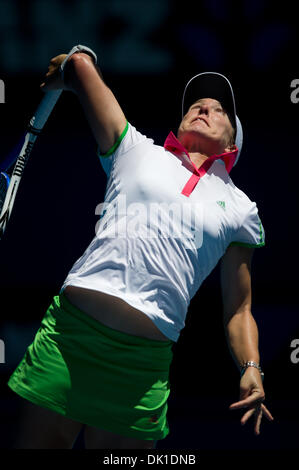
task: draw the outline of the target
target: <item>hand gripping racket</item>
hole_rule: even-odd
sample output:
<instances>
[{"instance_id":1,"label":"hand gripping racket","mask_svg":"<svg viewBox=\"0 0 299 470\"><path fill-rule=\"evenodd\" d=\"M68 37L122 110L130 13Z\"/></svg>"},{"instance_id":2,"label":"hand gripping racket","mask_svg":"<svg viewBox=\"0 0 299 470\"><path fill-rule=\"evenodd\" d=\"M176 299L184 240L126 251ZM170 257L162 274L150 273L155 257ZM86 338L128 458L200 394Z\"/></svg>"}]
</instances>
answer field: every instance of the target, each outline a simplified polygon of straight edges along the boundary
<instances>
[{"instance_id":1,"label":"hand gripping racket","mask_svg":"<svg viewBox=\"0 0 299 470\"><path fill-rule=\"evenodd\" d=\"M57 101L62 92L62 89L47 92L41 101L34 115L31 119L25 137L24 143L16 160L11 176L7 173L11 164L4 171L0 173L0 240L3 235L10 217L21 178L26 164L28 160L37 137L40 133L45 124Z\"/></svg>"}]
</instances>

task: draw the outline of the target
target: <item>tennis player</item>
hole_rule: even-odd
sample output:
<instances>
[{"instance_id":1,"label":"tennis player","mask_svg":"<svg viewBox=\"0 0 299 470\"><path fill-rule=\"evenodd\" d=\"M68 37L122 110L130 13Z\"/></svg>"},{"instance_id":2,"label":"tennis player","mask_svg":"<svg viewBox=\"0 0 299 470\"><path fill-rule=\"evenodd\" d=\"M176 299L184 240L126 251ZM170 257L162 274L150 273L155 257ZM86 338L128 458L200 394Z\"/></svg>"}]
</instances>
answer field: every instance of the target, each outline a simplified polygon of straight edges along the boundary
<instances>
[{"instance_id":1,"label":"tennis player","mask_svg":"<svg viewBox=\"0 0 299 470\"><path fill-rule=\"evenodd\" d=\"M224 324L229 347L240 371L240 400L230 406L232 410L244 408L243 425L253 416L255 433L259 435L262 416L272 421L272 415L263 403L265 398L258 344L258 329L251 312L251 261L254 248L264 245L264 230L258 215L256 204L234 185L229 175L240 154L242 143L242 126L236 114L233 91L227 78L217 73L199 74L189 81L184 92L182 106L182 119L176 137L171 131L162 146L157 145L128 122L112 91L104 82L94 54L90 49L81 46L69 54L61 54L52 59L44 81L41 86L42 90L65 89L76 94L85 112L99 148L99 157L107 176L105 199L95 236L84 253L75 263L48 309L32 343L8 382L9 387L22 398L23 412L16 448L72 448L78 434L84 428L85 449L108 448L154 448L157 442L168 435L167 402L170 392L169 371L173 356L172 346L177 342L183 327L190 301L220 259L224 310Z\"/></svg>"}]
</instances>

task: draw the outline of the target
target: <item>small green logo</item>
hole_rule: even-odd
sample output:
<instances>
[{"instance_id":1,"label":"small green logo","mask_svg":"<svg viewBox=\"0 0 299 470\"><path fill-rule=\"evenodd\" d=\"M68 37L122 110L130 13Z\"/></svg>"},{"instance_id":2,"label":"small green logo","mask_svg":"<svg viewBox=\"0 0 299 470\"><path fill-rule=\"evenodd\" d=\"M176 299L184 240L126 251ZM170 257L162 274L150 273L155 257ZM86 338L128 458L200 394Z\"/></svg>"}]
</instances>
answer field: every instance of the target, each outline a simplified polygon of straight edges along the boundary
<instances>
[{"instance_id":1,"label":"small green logo","mask_svg":"<svg viewBox=\"0 0 299 470\"><path fill-rule=\"evenodd\" d=\"M224 210L226 209L225 205L225 201L216 201L219 206Z\"/></svg>"}]
</instances>

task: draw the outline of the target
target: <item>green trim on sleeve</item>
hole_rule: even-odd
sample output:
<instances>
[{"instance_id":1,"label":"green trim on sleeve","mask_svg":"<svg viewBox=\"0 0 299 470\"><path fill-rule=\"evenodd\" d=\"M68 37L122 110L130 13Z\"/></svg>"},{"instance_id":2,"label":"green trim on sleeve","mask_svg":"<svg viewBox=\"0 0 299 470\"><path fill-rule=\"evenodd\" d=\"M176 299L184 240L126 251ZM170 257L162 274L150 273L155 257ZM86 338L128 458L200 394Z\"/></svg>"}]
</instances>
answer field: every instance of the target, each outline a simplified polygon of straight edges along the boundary
<instances>
[{"instance_id":1,"label":"green trim on sleeve","mask_svg":"<svg viewBox=\"0 0 299 470\"><path fill-rule=\"evenodd\" d=\"M262 224L260 219L258 216L259 224L259 243L255 244L246 243L235 241L237 242L231 242L229 246L241 246L251 248L257 248L265 246L265 243L264 232Z\"/></svg>"},{"instance_id":2,"label":"green trim on sleeve","mask_svg":"<svg viewBox=\"0 0 299 470\"><path fill-rule=\"evenodd\" d=\"M121 142L125 136L128 130L128 122L127 120L126 125L123 131L115 143L105 154L101 155L99 151L99 156L102 158L106 158L110 156L113 152L114 153L119 146Z\"/></svg>"},{"instance_id":3,"label":"green trim on sleeve","mask_svg":"<svg viewBox=\"0 0 299 470\"><path fill-rule=\"evenodd\" d=\"M265 245L265 243L263 235L263 229L262 224L260 219L259 220L260 239L260 243L264 243Z\"/></svg>"},{"instance_id":4,"label":"green trim on sleeve","mask_svg":"<svg viewBox=\"0 0 299 470\"><path fill-rule=\"evenodd\" d=\"M257 248L265 246L265 242L263 240L263 242L256 244L251 244L239 242L233 242L228 246L241 246L251 248Z\"/></svg>"}]
</instances>

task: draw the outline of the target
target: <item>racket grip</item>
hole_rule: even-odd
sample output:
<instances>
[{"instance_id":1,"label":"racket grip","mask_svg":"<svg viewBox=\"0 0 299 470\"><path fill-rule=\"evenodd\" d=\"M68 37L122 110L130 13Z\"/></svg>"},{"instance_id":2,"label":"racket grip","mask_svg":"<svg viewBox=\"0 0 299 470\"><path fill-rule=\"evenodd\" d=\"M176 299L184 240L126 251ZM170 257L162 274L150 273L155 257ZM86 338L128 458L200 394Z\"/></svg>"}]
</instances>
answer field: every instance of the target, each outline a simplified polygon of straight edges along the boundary
<instances>
[{"instance_id":1,"label":"racket grip","mask_svg":"<svg viewBox=\"0 0 299 470\"><path fill-rule=\"evenodd\" d=\"M48 91L45 95L41 101L34 114L30 121L29 127L29 131L33 133L39 133L44 126L56 103L60 96L63 90L59 89L60 90L56 90Z\"/></svg>"}]
</instances>

